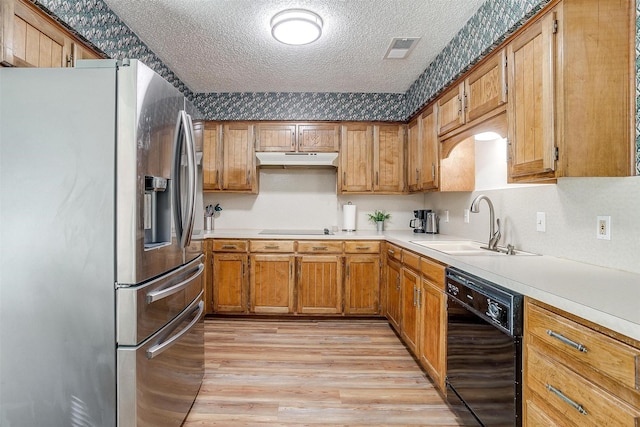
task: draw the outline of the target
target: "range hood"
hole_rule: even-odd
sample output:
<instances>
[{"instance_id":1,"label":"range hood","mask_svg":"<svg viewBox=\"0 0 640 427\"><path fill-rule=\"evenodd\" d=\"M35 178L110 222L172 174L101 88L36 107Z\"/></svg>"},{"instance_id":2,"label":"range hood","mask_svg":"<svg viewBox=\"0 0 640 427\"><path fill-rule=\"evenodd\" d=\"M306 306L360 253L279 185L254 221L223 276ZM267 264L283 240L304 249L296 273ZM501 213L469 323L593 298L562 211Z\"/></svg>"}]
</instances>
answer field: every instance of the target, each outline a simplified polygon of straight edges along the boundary
<instances>
[{"instance_id":1,"label":"range hood","mask_svg":"<svg viewBox=\"0 0 640 427\"><path fill-rule=\"evenodd\" d=\"M279 152L278 152L256 152L257 162L257 166L262 167L338 167L338 153L328 153L324 152L318 153Z\"/></svg>"}]
</instances>

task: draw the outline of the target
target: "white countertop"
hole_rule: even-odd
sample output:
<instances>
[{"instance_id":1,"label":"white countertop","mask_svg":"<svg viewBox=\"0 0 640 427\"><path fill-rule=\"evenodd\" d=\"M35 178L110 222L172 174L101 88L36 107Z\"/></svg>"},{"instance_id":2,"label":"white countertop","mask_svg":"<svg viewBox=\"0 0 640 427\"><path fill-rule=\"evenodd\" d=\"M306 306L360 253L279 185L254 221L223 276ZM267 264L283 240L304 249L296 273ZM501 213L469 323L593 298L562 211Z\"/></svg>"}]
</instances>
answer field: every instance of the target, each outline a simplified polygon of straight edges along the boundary
<instances>
[{"instance_id":1,"label":"white countertop","mask_svg":"<svg viewBox=\"0 0 640 427\"><path fill-rule=\"evenodd\" d=\"M261 230L228 229L205 232L203 238L287 239L296 240L325 239L348 240L385 240L503 286L576 315L634 339L640 341L640 274L632 273L544 255L536 256L498 256L450 255L412 243L411 240L455 240L460 238L450 235L442 235L416 234L410 231L387 231L380 233L373 231L339 232L332 235L269 235L259 234Z\"/></svg>"}]
</instances>

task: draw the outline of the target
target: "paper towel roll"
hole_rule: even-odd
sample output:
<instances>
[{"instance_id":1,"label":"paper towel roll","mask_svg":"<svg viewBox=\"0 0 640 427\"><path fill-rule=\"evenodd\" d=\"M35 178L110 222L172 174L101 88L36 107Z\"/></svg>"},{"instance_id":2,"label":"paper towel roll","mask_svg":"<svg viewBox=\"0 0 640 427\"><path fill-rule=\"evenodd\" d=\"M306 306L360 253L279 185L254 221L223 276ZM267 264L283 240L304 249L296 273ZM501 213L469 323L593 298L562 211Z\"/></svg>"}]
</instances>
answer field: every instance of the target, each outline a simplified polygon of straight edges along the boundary
<instances>
[{"instance_id":1,"label":"paper towel roll","mask_svg":"<svg viewBox=\"0 0 640 427\"><path fill-rule=\"evenodd\" d=\"M342 229L345 231L356 231L356 205L350 204L346 204L348 205L343 205L343 218Z\"/></svg>"}]
</instances>

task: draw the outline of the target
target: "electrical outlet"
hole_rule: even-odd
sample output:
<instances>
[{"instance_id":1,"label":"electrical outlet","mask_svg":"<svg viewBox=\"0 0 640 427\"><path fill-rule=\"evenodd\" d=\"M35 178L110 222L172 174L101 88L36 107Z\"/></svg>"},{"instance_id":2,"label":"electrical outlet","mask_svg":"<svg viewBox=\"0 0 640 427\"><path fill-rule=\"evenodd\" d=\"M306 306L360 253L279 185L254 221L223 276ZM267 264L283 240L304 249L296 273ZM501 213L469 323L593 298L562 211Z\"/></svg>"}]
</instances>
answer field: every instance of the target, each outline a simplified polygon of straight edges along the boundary
<instances>
[{"instance_id":1,"label":"electrical outlet","mask_svg":"<svg viewBox=\"0 0 640 427\"><path fill-rule=\"evenodd\" d=\"M444 222L447 223L449 222L449 210L445 210L444 213Z\"/></svg>"},{"instance_id":2,"label":"electrical outlet","mask_svg":"<svg viewBox=\"0 0 640 427\"><path fill-rule=\"evenodd\" d=\"M536 219L536 231L541 232L546 232L546 216L545 212L537 212Z\"/></svg>"},{"instance_id":3,"label":"electrical outlet","mask_svg":"<svg viewBox=\"0 0 640 427\"><path fill-rule=\"evenodd\" d=\"M468 209L464 209L464 223L469 223L470 210Z\"/></svg>"},{"instance_id":4,"label":"electrical outlet","mask_svg":"<svg viewBox=\"0 0 640 427\"><path fill-rule=\"evenodd\" d=\"M611 216L597 216L597 233L596 235L597 239L611 240Z\"/></svg>"}]
</instances>

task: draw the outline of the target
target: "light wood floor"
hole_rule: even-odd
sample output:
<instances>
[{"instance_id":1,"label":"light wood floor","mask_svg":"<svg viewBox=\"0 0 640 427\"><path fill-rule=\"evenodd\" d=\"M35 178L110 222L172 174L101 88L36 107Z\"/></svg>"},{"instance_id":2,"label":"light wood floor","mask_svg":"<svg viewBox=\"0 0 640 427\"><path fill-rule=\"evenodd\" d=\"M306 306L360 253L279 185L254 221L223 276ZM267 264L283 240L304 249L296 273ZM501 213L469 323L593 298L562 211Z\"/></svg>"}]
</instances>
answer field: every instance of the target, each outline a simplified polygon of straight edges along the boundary
<instances>
[{"instance_id":1,"label":"light wood floor","mask_svg":"<svg viewBox=\"0 0 640 427\"><path fill-rule=\"evenodd\" d=\"M385 320L267 320L206 318L205 323L205 377L199 394L183 426L369 426L477 426L471 416L463 409L449 407L388 325Z\"/></svg>"}]
</instances>

